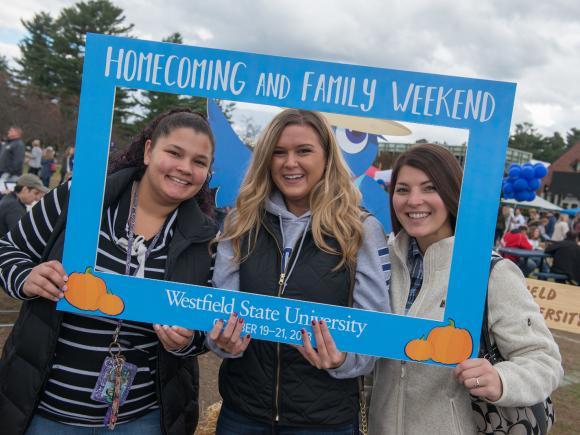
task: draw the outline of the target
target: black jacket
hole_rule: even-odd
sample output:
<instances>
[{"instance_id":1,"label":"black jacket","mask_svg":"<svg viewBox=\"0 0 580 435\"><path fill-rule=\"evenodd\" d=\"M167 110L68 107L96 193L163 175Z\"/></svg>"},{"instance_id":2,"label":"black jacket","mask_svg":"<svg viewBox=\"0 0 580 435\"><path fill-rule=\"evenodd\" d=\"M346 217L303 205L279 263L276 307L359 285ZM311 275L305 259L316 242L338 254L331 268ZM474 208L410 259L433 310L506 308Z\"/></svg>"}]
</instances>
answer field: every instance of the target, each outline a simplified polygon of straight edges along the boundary
<instances>
[{"instance_id":1,"label":"black jacket","mask_svg":"<svg viewBox=\"0 0 580 435\"><path fill-rule=\"evenodd\" d=\"M564 240L562 241L553 243L547 246L545 250L546 253L550 253L554 256L554 260L552 268L552 272L564 273L568 275L570 279L580 284L580 247L574 240Z\"/></svg>"},{"instance_id":2,"label":"black jacket","mask_svg":"<svg viewBox=\"0 0 580 435\"><path fill-rule=\"evenodd\" d=\"M18 176L22 174L25 154L25 146L21 139L14 139L16 140L9 141L5 144L0 153L0 174L7 172L12 176Z\"/></svg>"},{"instance_id":3,"label":"black jacket","mask_svg":"<svg viewBox=\"0 0 580 435\"><path fill-rule=\"evenodd\" d=\"M292 426L327 426L342 425L354 422L358 411L358 385L356 379L334 379L324 370L320 370L308 363L297 350L287 345L258 340L253 340L240 359L224 359L220 370L219 387L225 406L254 419L269 423ZM288 281L283 297L343 306L348 306L351 286L351 277L346 268L342 267L336 271L332 271L339 261L338 256L325 253L317 248L309 230L299 254L291 277ZM240 264L240 290L278 297L279 291L281 233L278 218L266 213L255 248L247 259ZM335 240L328 239L330 246L339 248ZM242 252L247 252L247 245L242 244ZM295 252L289 263L294 261ZM304 326L296 326L298 331Z\"/></svg>"},{"instance_id":4,"label":"black jacket","mask_svg":"<svg viewBox=\"0 0 580 435\"><path fill-rule=\"evenodd\" d=\"M1 237L8 233L12 228L26 213L26 207L18 198L14 192L12 192L5 195L0 201L0 237Z\"/></svg>"},{"instance_id":5,"label":"black jacket","mask_svg":"<svg viewBox=\"0 0 580 435\"><path fill-rule=\"evenodd\" d=\"M23 434L31 420L48 377L62 319L62 313L55 310L55 303L42 298L24 302L11 334L7 339L0 362L0 417L3 434ZM159 405L161 412L161 427L163 432L169 434L192 435L198 420L198 364L196 358L179 358L167 352L159 345L157 376L157 385ZM169 281L206 285L210 275L211 257L208 252L208 244L217 231L215 224L201 212L194 199L180 205L174 233L170 243L166 267L165 278ZM108 177L104 203L104 209L115 202L133 178L134 171L128 168ZM55 227L43 256L43 261L62 258L66 215L64 211Z\"/></svg>"}]
</instances>

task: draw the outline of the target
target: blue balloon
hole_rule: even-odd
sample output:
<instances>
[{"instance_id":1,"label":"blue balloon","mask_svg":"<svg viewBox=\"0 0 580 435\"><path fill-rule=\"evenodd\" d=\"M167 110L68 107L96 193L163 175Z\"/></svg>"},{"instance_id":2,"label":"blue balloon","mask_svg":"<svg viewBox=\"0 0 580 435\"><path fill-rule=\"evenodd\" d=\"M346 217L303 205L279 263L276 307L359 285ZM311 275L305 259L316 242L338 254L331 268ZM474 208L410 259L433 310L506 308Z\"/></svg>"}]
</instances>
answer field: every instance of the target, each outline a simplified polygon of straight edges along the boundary
<instances>
[{"instance_id":1,"label":"blue balloon","mask_svg":"<svg viewBox=\"0 0 580 435\"><path fill-rule=\"evenodd\" d=\"M503 190L504 194L513 193L514 191L514 187L512 183L510 182L505 182L503 186Z\"/></svg>"},{"instance_id":2,"label":"blue balloon","mask_svg":"<svg viewBox=\"0 0 580 435\"><path fill-rule=\"evenodd\" d=\"M535 178L541 179L542 178L546 175L547 175L548 171L546 167L542 164L541 163L537 163L534 167L534 174Z\"/></svg>"},{"instance_id":3,"label":"blue balloon","mask_svg":"<svg viewBox=\"0 0 580 435\"><path fill-rule=\"evenodd\" d=\"M526 180L521 178L520 178L516 180L513 185L514 187L514 191L516 192L520 192L528 189L528 184Z\"/></svg>"},{"instance_id":4,"label":"blue balloon","mask_svg":"<svg viewBox=\"0 0 580 435\"><path fill-rule=\"evenodd\" d=\"M533 201L536 195L534 191L526 191L526 201Z\"/></svg>"},{"instance_id":5,"label":"blue balloon","mask_svg":"<svg viewBox=\"0 0 580 435\"><path fill-rule=\"evenodd\" d=\"M517 201L525 201L527 197L527 195L525 191L516 191L514 196Z\"/></svg>"},{"instance_id":6,"label":"blue balloon","mask_svg":"<svg viewBox=\"0 0 580 435\"><path fill-rule=\"evenodd\" d=\"M531 166L525 165L522 169L520 173L520 176L525 179L528 180L530 180L534 178L534 176L535 172L533 167Z\"/></svg>"},{"instance_id":7,"label":"blue balloon","mask_svg":"<svg viewBox=\"0 0 580 435\"><path fill-rule=\"evenodd\" d=\"M539 188L541 184L539 179L535 178L532 178L528 183L529 188L531 191L535 191Z\"/></svg>"},{"instance_id":8,"label":"blue balloon","mask_svg":"<svg viewBox=\"0 0 580 435\"><path fill-rule=\"evenodd\" d=\"M512 178L516 179L520 177L521 169L522 168L518 165L512 167L510 167L509 172L510 179L511 178Z\"/></svg>"},{"instance_id":9,"label":"blue balloon","mask_svg":"<svg viewBox=\"0 0 580 435\"><path fill-rule=\"evenodd\" d=\"M503 195L505 199L513 199L514 197L514 192L512 191L508 192L504 192L504 195Z\"/></svg>"}]
</instances>

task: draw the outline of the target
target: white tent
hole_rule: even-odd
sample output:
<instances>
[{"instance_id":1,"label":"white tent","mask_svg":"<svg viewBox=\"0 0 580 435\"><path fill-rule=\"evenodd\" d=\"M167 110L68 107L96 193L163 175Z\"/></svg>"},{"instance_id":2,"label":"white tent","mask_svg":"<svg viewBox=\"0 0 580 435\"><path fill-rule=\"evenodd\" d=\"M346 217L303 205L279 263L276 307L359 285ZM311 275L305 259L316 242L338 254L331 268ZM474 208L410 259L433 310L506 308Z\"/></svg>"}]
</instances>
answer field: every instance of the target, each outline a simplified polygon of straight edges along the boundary
<instances>
[{"instance_id":1,"label":"white tent","mask_svg":"<svg viewBox=\"0 0 580 435\"><path fill-rule=\"evenodd\" d=\"M522 208L535 208L544 210L559 211L563 209L538 196L537 195L533 201L517 201L514 199L503 199L500 201L504 204Z\"/></svg>"},{"instance_id":2,"label":"white tent","mask_svg":"<svg viewBox=\"0 0 580 435\"><path fill-rule=\"evenodd\" d=\"M389 170L384 170L376 171L374 175L374 179L377 180L381 180L385 182L385 184L389 184L391 179L392 169L387 169Z\"/></svg>"}]
</instances>

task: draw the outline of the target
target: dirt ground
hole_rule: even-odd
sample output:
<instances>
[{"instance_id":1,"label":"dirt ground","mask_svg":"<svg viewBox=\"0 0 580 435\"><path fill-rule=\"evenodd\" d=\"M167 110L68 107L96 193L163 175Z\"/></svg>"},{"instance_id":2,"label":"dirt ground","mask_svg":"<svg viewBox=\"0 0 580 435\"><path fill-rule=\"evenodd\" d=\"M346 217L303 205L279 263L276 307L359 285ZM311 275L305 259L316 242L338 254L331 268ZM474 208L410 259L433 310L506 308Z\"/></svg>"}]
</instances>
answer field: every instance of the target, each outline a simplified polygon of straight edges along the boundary
<instances>
[{"instance_id":1,"label":"dirt ground","mask_svg":"<svg viewBox=\"0 0 580 435\"><path fill-rule=\"evenodd\" d=\"M554 401L557 421L551 433L553 435L575 435L579 433L580 418L579 414L580 406L580 335L553 330L553 334L560 347L565 373L565 377L561 386L552 396ZM200 371L200 412L204 412L208 407L221 400L217 389L217 379L220 359L209 353L199 357ZM17 315L19 303L7 297L0 290L0 349L2 348L6 338ZM205 424L200 421L200 429Z\"/></svg>"}]
</instances>

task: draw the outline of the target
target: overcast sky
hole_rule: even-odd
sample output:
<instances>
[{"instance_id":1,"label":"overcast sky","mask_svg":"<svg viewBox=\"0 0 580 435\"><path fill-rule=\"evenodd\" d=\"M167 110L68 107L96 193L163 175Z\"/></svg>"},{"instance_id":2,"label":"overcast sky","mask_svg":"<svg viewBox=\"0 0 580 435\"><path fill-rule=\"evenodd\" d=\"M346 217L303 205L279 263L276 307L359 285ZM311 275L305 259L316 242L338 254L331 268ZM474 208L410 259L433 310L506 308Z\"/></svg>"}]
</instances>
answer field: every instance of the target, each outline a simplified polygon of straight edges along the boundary
<instances>
[{"instance_id":1,"label":"overcast sky","mask_svg":"<svg viewBox=\"0 0 580 435\"><path fill-rule=\"evenodd\" d=\"M373 66L514 82L518 84L513 124L530 120L546 136L558 131L564 134L572 127L580 127L580 0L553 0L541 2L525 0L403 0L367 0L363 1L323 0L224 0L200 1L184 0L162 1L121 0L114 2L125 11L126 21L135 24L134 35L144 39L159 40L174 32L180 32L187 44L268 54L359 64ZM4 1L0 15L0 53L12 58L19 55L17 44L25 35L20 19L30 19L34 13L45 11L55 16L63 6L72 5L74 1L50 0Z\"/></svg>"}]
</instances>

